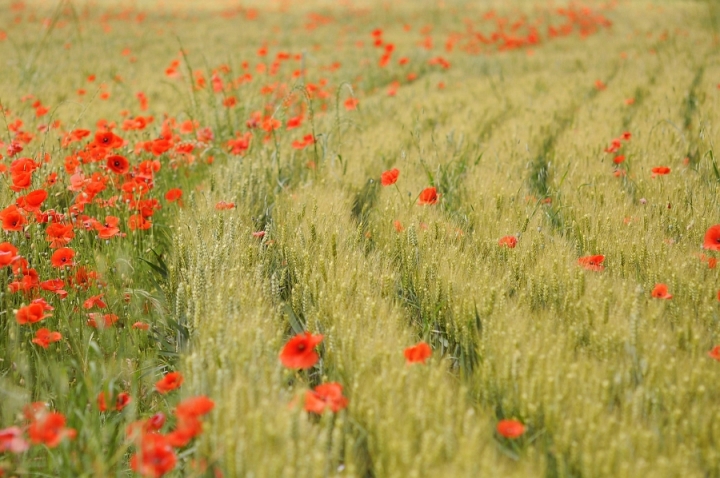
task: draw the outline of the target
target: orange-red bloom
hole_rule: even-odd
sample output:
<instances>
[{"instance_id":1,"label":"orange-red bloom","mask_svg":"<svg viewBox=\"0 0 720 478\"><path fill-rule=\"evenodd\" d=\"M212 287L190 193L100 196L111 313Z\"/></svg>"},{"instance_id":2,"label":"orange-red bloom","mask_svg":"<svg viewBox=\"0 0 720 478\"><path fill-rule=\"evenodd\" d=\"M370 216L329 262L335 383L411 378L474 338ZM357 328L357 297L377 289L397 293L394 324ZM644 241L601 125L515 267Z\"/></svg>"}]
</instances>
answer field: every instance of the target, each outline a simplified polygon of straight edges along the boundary
<instances>
[{"instance_id":1,"label":"orange-red bloom","mask_svg":"<svg viewBox=\"0 0 720 478\"><path fill-rule=\"evenodd\" d=\"M668 289L667 285L662 283L657 283L652 291L651 295L653 298L666 299L670 299L674 296L668 293Z\"/></svg>"},{"instance_id":2,"label":"orange-red bloom","mask_svg":"<svg viewBox=\"0 0 720 478\"><path fill-rule=\"evenodd\" d=\"M0 453L8 451L16 454L25 452L29 447L29 445L23 437L23 431L18 427L14 426L0 430Z\"/></svg>"},{"instance_id":3,"label":"orange-red bloom","mask_svg":"<svg viewBox=\"0 0 720 478\"><path fill-rule=\"evenodd\" d=\"M27 221L22 213L14 203L0 212L0 220L2 220L2 227L4 231L21 231L24 225Z\"/></svg>"},{"instance_id":4,"label":"orange-red bloom","mask_svg":"<svg viewBox=\"0 0 720 478\"><path fill-rule=\"evenodd\" d=\"M430 187L423 190L420 194L418 200L418 204L423 205L432 205L436 203L438 199L437 191L435 187Z\"/></svg>"},{"instance_id":5,"label":"orange-red bloom","mask_svg":"<svg viewBox=\"0 0 720 478\"><path fill-rule=\"evenodd\" d=\"M66 419L64 415L60 413L47 411L44 404L36 402L26 409L26 415L31 421L28 430L28 434L33 444L44 444L49 448L55 448L64 438L73 439L76 435L76 430L65 427Z\"/></svg>"},{"instance_id":6,"label":"orange-red bloom","mask_svg":"<svg viewBox=\"0 0 720 478\"><path fill-rule=\"evenodd\" d=\"M181 189L177 188L173 188L169 190L168 190L165 195L165 199L170 202L176 201L177 200L181 198L183 193Z\"/></svg>"},{"instance_id":7,"label":"orange-red bloom","mask_svg":"<svg viewBox=\"0 0 720 478\"><path fill-rule=\"evenodd\" d=\"M167 435L170 443L176 447L184 447L195 437L199 435L202 431L202 425L198 418L208 413L214 408L214 402L205 396L199 396L186 399L179 404L176 408L175 413L178 419L176 429Z\"/></svg>"},{"instance_id":8,"label":"orange-red bloom","mask_svg":"<svg viewBox=\"0 0 720 478\"><path fill-rule=\"evenodd\" d=\"M399 176L399 170L395 168L386 171L381 174L381 184L384 186L388 186L394 184L397 180Z\"/></svg>"},{"instance_id":9,"label":"orange-red bloom","mask_svg":"<svg viewBox=\"0 0 720 478\"><path fill-rule=\"evenodd\" d=\"M501 238L500 238L498 242L498 245L502 247L513 248L515 248L517 244L517 238L514 236L505 236Z\"/></svg>"},{"instance_id":10,"label":"orange-red bloom","mask_svg":"<svg viewBox=\"0 0 720 478\"><path fill-rule=\"evenodd\" d=\"M595 255L589 256L582 257L578 259L578 264L585 268L589 270L596 271L600 271L604 270L604 266L602 264L605 258L605 255Z\"/></svg>"},{"instance_id":11,"label":"orange-red bloom","mask_svg":"<svg viewBox=\"0 0 720 478\"><path fill-rule=\"evenodd\" d=\"M100 412L105 412L107 411L107 407L108 393L104 391L102 391L98 394L97 399L97 405Z\"/></svg>"},{"instance_id":12,"label":"orange-red bloom","mask_svg":"<svg viewBox=\"0 0 720 478\"><path fill-rule=\"evenodd\" d=\"M115 149L119 148L124 144L124 140L110 131L104 131L102 132L96 132L94 140L94 145L102 148L106 148Z\"/></svg>"},{"instance_id":13,"label":"orange-red bloom","mask_svg":"<svg viewBox=\"0 0 720 478\"><path fill-rule=\"evenodd\" d=\"M236 203L232 202L219 201L215 206L216 211L217 210L224 210L231 209L235 208L235 204Z\"/></svg>"},{"instance_id":14,"label":"orange-red bloom","mask_svg":"<svg viewBox=\"0 0 720 478\"><path fill-rule=\"evenodd\" d=\"M148 220L140 214L133 214L128 219L128 227L132 230L147 230L152 226L152 222Z\"/></svg>"},{"instance_id":15,"label":"orange-red bloom","mask_svg":"<svg viewBox=\"0 0 720 478\"><path fill-rule=\"evenodd\" d=\"M671 170L670 169L669 167L661 166L659 167L655 167L651 170L653 178L659 175L665 175L669 174Z\"/></svg>"},{"instance_id":16,"label":"orange-red bloom","mask_svg":"<svg viewBox=\"0 0 720 478\"><path fill-rule=\"evenodd\" d=\"M514 439L522 436L525 432L525 426L520 422L516 420L511 420L505 419L499 421L496 428L497 432L502 436L506 438Z\"/></svg>"},{"instance_id":17,"label":"orange-red bloom","mask_svg":"<svg viewBox=\"0 0 720 478\"><path fill-rule=\"evenodd\" d=\"M121 392L116 396L115 405L115 409L116 411L120 411L126 407L131 401L131 396L126 392Z\"/></svg>"},{"instance_id":18,"label":"orange-red bloom","mask_svg":"<svg viewBox=\"0 0 720 478\"><path fill-rule=\"evenodd\" d=\"M360 101L356 98L349 98L345 100L344 105L345 109L349 111L352 110L356 109Z\"/></svg>"},{"instance_id":19,"label":"orange-red bloom","mask_svg":"<svg viewBox=\"0 0 720 478\"><path fill-rule=\"evenodd\" d=\"M45 308L41 303L35 302L16 310L16 319L18 324L22 325L36 323L50 316L50 314L45 314Z\"/></svg>"},{"instance_id":20,"label":"orange-red bloom","mask_svg":"<svg viewBox=\"0 0 720 478\"><path fill-rule=\"evenodd\" d=\"M126 174L129 170L129 161L125 157L118 155L111 155L107 157L106 164L108 168L113 172L117 174Z\"/></svg>"},{"instance_id":21,"label":"orange-red bloom","mask_svg":"<svg viewBox=\"0 0 720 478\"><path fill-rule=\"evenodd\" d=\"M703 244L702 248L709 250L720 251L720 224L711 227L707 230L705 235Z\"/></svg>"},{"instance_id":22,"label":"orange-red bloom","mask_svg":"<svg viewBox=\"0 0 720 478\"><path fill-rule=\"evenodd\" d=\"M63 247L58 249L52 254L51 259L51 263L53 267L60 268L74 265L73 260L75 254L74 250L69 248Z\"/></svg>"},{"instance_id":23,"label":"orange-red bloom","mask_svg":"<svg viewBox=\"0 0 720 478\"><path fill-rule=\"evenodd\" d=\"M18 254L18 249L8 242L0 243L0 267L4 267L10 265L20 257Z\"/></svg>"},{"instance_id":24,"label":"orange-red bloom","mask_svg":"<svg viewBox=\"0 0 720 478\"><path fill-rule=\"evenodd\" d=\"M90 313L87 325L96 328L106 328L110 327L119 320L118 316L114 314L110 314Z\"/></svg>"},{"instance_id":25,"label":"orange-red bloom","mask_svg":"<svg viewBox=\"0 0 720 478\"><path fill-rule=\"evenodd\" d=\"M175 411L176 415L188 417L188 416L197 417L207 414L214 408L214 401L205 396L198 396L185 399L177 405Z\"/></svg>"},{"instance_id":26,"label":"orange-red bloom","mask_svg":"<svg viewBox=\"0 0 720 478\"><path fill-rule=\"evenodd\" d=\"M46 349L48 348L51 343L57 342L62 339L62 335L58 332L52 332L46 328L42 328L37 331L34 339L32 339L32 343L34 343Z\"/></svg>"},{"instance_id":27,"label":"orange-red bloom","mask_svg":"<svg viewBox=\"0 0 720 478\"><path fill-rule=\"evenodd\" d=\"M155 387L158 392L164 394L176 389L180 387L183 382L184 378L180 372L170 372L157 382L156 381Z\"/></svg>"},{"instance_id":28,"label":"orange-red bloom","mask_svg":"<svg viewBox=\"0 0 720 478\"><path fill-rule=\"evenodd\" d=\"M50 243L50 247L55 249L63 247L69 243L75 236L72 224L52 223L46 229L47 239Z\"/></svg>"},{"instance_id":29,"label":"orange-red bloom","mask_svg":"<svg viewBox=\"0 0 720 478\"><path fill-rule=\"evenodd\" d=\"M47 199L48 195L47 191L43 189L39 189L33 191L22 197L18 198L17 205L25 210L25 211L30 212L38 211L43 202Z\"/></svg>"},{"instance_id":30,"label":"orange-red bloom","mask_svg":"<svg viewBox=\"0 0 720 478\"><path fill-rule=\"evenodd\" d=\"M199 419L192 416L185 417L179 416L177 422L176 429L171 432L167 435L168 442L174 447L180 448L186 446L191 440L202 432L202 425Z\"/></svg>"},{"instance_id":31,"label":"orange-red bloom","mask_svg":"<svg viewBox=\"0 0 720 478\"><path fill-rule=\"evenodd\" d=\"M432 352L431 347L427 343L423 341L415 345L416 346L409 347L404 350L404 354L407 364L418 363L425 364L426 360L431 356Z\"/></svg>"},{"instance_id":32,"label":"orange-red bloom","mask_svg":"<svg viewBox=\"0 0 720 478\"><path fill-rule=\"evenodd\" d=\"M716 360L720 361L720 345L715 345L712 350L708 352L708 356Z\"/></svg>"},{"instance_id":33,"label":"orange-red bloom","mask_svg":"<svg viewBox=\"0 0 720 478\"><path fill-rule=\"evenodd\" d=\"M319 359L319 355L314 351L314 347L321 343L323 339L323 335L313 335L306 331L305 333L296 335L287 342L280 353L280 361L286 367L291 368L308 369L315 365Z\"/></svg>"},{"instance_id":34,"label":"orange-red bloom","mask_svg":"<svg viewBox=\"0 0 720 478\"><path fill-rule=\"evenodd\" d=\"M83 304L83 308L88 309L95 307L102 308L106 308L107 304L102 300L104 293L91 297L85 300Z\"/></svg>"},{"instance_id":35,"label":"orange-red bloom","mask_svg":"<svg viewBox=\"0 0 720 478\"><path fill-rule=\"evenodd\" d=\"M313 391L307 390L305 398L305 403L304 407L306 411L318 414L322 414L328 408L335 413L347 407L348 401L342 394L343 387L338 383L332 382L316 386Z\"/></svg>"},{"instance_id":36,"label":"orange-red bloom","mask_svg":"<svg viewBox=\"0 0 720 478\"><path fill-rule=\"evenodd\" d=\"M139 450L139 452L131 456L130 463L132 470L144 476L156 478L161 476L173 470L177 462L177 458L167 437L156 433L146 433L141 436Z\"/></svg>"},{"instance_id":37,"label":"orange-red bloom","mask_svg":"<svg viewBox=\"0 0 720 478\"><path fill-rule=\"evenodd\" d=\"M94 224L94 228L97 230L99 239L107 240L120 234L120 230L118 226L120 219L114 216L106 216L104 224L98 221ZM123 233L121 236L125 236Z\"/></svg>"}]
</instances>

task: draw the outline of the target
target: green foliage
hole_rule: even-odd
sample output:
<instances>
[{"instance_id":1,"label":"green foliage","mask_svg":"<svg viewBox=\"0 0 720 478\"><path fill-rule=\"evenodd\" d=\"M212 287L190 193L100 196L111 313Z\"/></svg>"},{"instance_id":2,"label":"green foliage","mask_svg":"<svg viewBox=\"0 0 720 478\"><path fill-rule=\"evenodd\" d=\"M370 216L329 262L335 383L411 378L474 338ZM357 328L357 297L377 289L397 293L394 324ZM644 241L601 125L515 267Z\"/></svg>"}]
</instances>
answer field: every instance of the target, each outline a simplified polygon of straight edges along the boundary
<instances>
[{"instance_id":1,"label":"green foliage","mask_svg":"<svg viewBox=\"0 0 720 478\"><path fill-rule=\"evenodd\" d=\"M8 120L21 118L30 132L59 118L63 132L82 127L95 131L99 119L121 121L137 112L137 91L146 92L156 121L143 131L116 131L129 142L122 151L136 162L156 156L133 146L158 137L164 116L197 122L184 141L199 145L187 163L166 154L155 180L157 190L183 189L183 206L162 199L149 231L129 231L127 210L119 213L125 240L98 240L95 231L78 229L72 244L82 264L98 272L104 281L70 289L42 325L61 331L64 339L46 350L31 343L35 330L17 323L14 312L31 298L7 292L14 273L0 268L0 428L25 424L23 406L39 400L64 413L78 436L53 449L34 446L26 454L0 454L0 472L73 476L126 476L135 447L125 436L127 424L163 410L174 427L177 396L154 393L154 383L169 369L184 372L183 396L207 394L216 404L201 438L181 450L174 476L204 476L220 469L227 476L535 476L560 477L713 476L720 474L717 362L707 354L720 340L718 253L700 248L707 228L720 222L720 171L715 156L719 57L712 43L718 16L712 2L626 2L611 8L588 7L612 19L613 28L550 38L544 29L558 19L558 11L521 2L494 8L452 0L436 5L408 1L360 11L350 6L311 1L282 14L265 5L238 8L170 6L165 13L149 9L144 20L109 7L103 20L94 8L61 1L54 9L29 4L26 13L0 12L8 35L0 50L9 63L0 84L3 109L12 111L3 127L4 149L15 137ZM475 52L467 38L514 16L540 20L542 43L499 52L496 45ZM65 174L62 135L50 129L22 154L52 157L46 168L63 178L50 192L54 206L65 211L77 200ZM2 232L46 278L70 275L52 268L44 226L31 224L24 232ZM308 370L286 370L277 357L285 341L304 331L323 335L318 363ZM307 391L327 381L341 383L349 406L338 413L310 414L303 410ZM82 302L100 293L119 319L115 327L91 328ZM134 400L123 412L97 412L97 395L128 391ZM402 351L424 340L433 350L426 364L408 364ZM503 438L495 429L500 419L519 419L527 429L519 439ZM41 118L18 95L29 93L54 109ZM437 204L418 205L419 192L432 185L440 193ZM379 175L392 167L401 171L396 184L383 187ZM603 254L603 268L583 268L580 257ZM377 61L387 43L395 45L393 61L382 67ZM651 297L657 283L667 284L672 300ZM612 155L603 150L627 130L631 134ZM205 143L190 135L207 125L215 136ZM19 196L6 188L0 191L3 209ZM384 29L383 49L371 45L376 27ZM231 152L246 132L252 137L246 148ZM176 77L163 71L172 60L180 61ZM275 54L291 55L273 74ZM518 239L514 248L498 245L505 235ZM36 30L12 26L17 14ZM651 167L669 166L669 175L652 175ZM207 470L193 469L195 457L207 461ZM101 209L92 203L84 213L100 217ZM356 109L343 107L348 97L360 100ZM136 321L148 323L148 332L131 327ZM288 120L299 117L305 122L289 129ZM447 57L452 67L443 68L436 57ZM48 19L40 35L38 18ZM297 145L309 133L314 142ZM216 92L214 75L225 85Z\"/></svg>"}]
</instances>

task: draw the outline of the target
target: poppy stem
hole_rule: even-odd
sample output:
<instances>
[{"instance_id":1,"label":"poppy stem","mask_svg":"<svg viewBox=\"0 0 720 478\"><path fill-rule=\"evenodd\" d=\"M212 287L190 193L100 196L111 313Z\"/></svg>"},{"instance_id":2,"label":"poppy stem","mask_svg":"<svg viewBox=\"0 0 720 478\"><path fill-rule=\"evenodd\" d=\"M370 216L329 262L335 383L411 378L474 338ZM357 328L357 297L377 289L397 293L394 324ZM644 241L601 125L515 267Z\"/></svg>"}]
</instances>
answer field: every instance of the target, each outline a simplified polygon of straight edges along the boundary
<instances>
[{"instance_id":1,"label":"poppy stem","mask_svg":"<svg viewBox=\"0 0 720 478\"><path fill-rule=\"evenodd\" d=\"M397 192L401 198L401 201L403 196L397 184L398 183L394 183L394 187L395 186Z\"/></svg>"},{"instance_id":2,"label":"poppy stem","mask_svg":"<svg viewBox=\"0 0 720 478\"><path fill-rule=\"evenodd\" d=\"M418 203L419 198L421 193L419 193L419 194L415 196L415 198L410 201L408 207L410 210L414 204Z\"/></svg>"}]
</instances>

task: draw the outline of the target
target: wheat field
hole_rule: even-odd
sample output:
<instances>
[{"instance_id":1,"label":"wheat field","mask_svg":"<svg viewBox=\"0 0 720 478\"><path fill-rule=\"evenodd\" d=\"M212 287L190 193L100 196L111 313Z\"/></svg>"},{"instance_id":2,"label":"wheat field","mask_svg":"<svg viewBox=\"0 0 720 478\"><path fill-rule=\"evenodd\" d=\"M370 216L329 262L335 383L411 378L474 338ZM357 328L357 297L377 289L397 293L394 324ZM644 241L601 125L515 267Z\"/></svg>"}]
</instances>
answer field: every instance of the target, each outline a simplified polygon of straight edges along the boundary
<instances>
[{"instance_id":1,"label":"wheat field","mask_svg":"<svg viewBox=\"0 0 720 478\"><path fill-rule=\"evenodd\" d=\"M0 10L0 101L5 121L0 125L2 237L0 243L0 476L453 477L720 477L720 289L720 168L714 155L720 98L720 3L688 0L555 2L379 1L27 1L12 1Z\"/></svg>"}]
</instances>

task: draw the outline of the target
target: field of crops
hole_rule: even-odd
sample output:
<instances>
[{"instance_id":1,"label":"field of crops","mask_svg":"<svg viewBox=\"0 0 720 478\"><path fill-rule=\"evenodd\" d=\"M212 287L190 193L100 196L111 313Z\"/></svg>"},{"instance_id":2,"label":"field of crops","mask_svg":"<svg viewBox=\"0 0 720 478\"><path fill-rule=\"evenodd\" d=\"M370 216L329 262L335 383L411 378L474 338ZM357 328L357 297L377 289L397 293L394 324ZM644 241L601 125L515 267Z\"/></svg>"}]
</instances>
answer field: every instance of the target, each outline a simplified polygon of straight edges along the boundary
<instances>
[{"instance_id":1,"label":"field of crops","mask_svg":"<svg viewBox=\"0 0 720 478\"><path fill-rule=\"evenodd\" d=\"M710 0L509 1L413 0L210 1L12 0L0 7L0 476L373 477L720 477L720 205L720 165L713 146L720 141L720 4Z\"/></svg>"}]
</instances>

